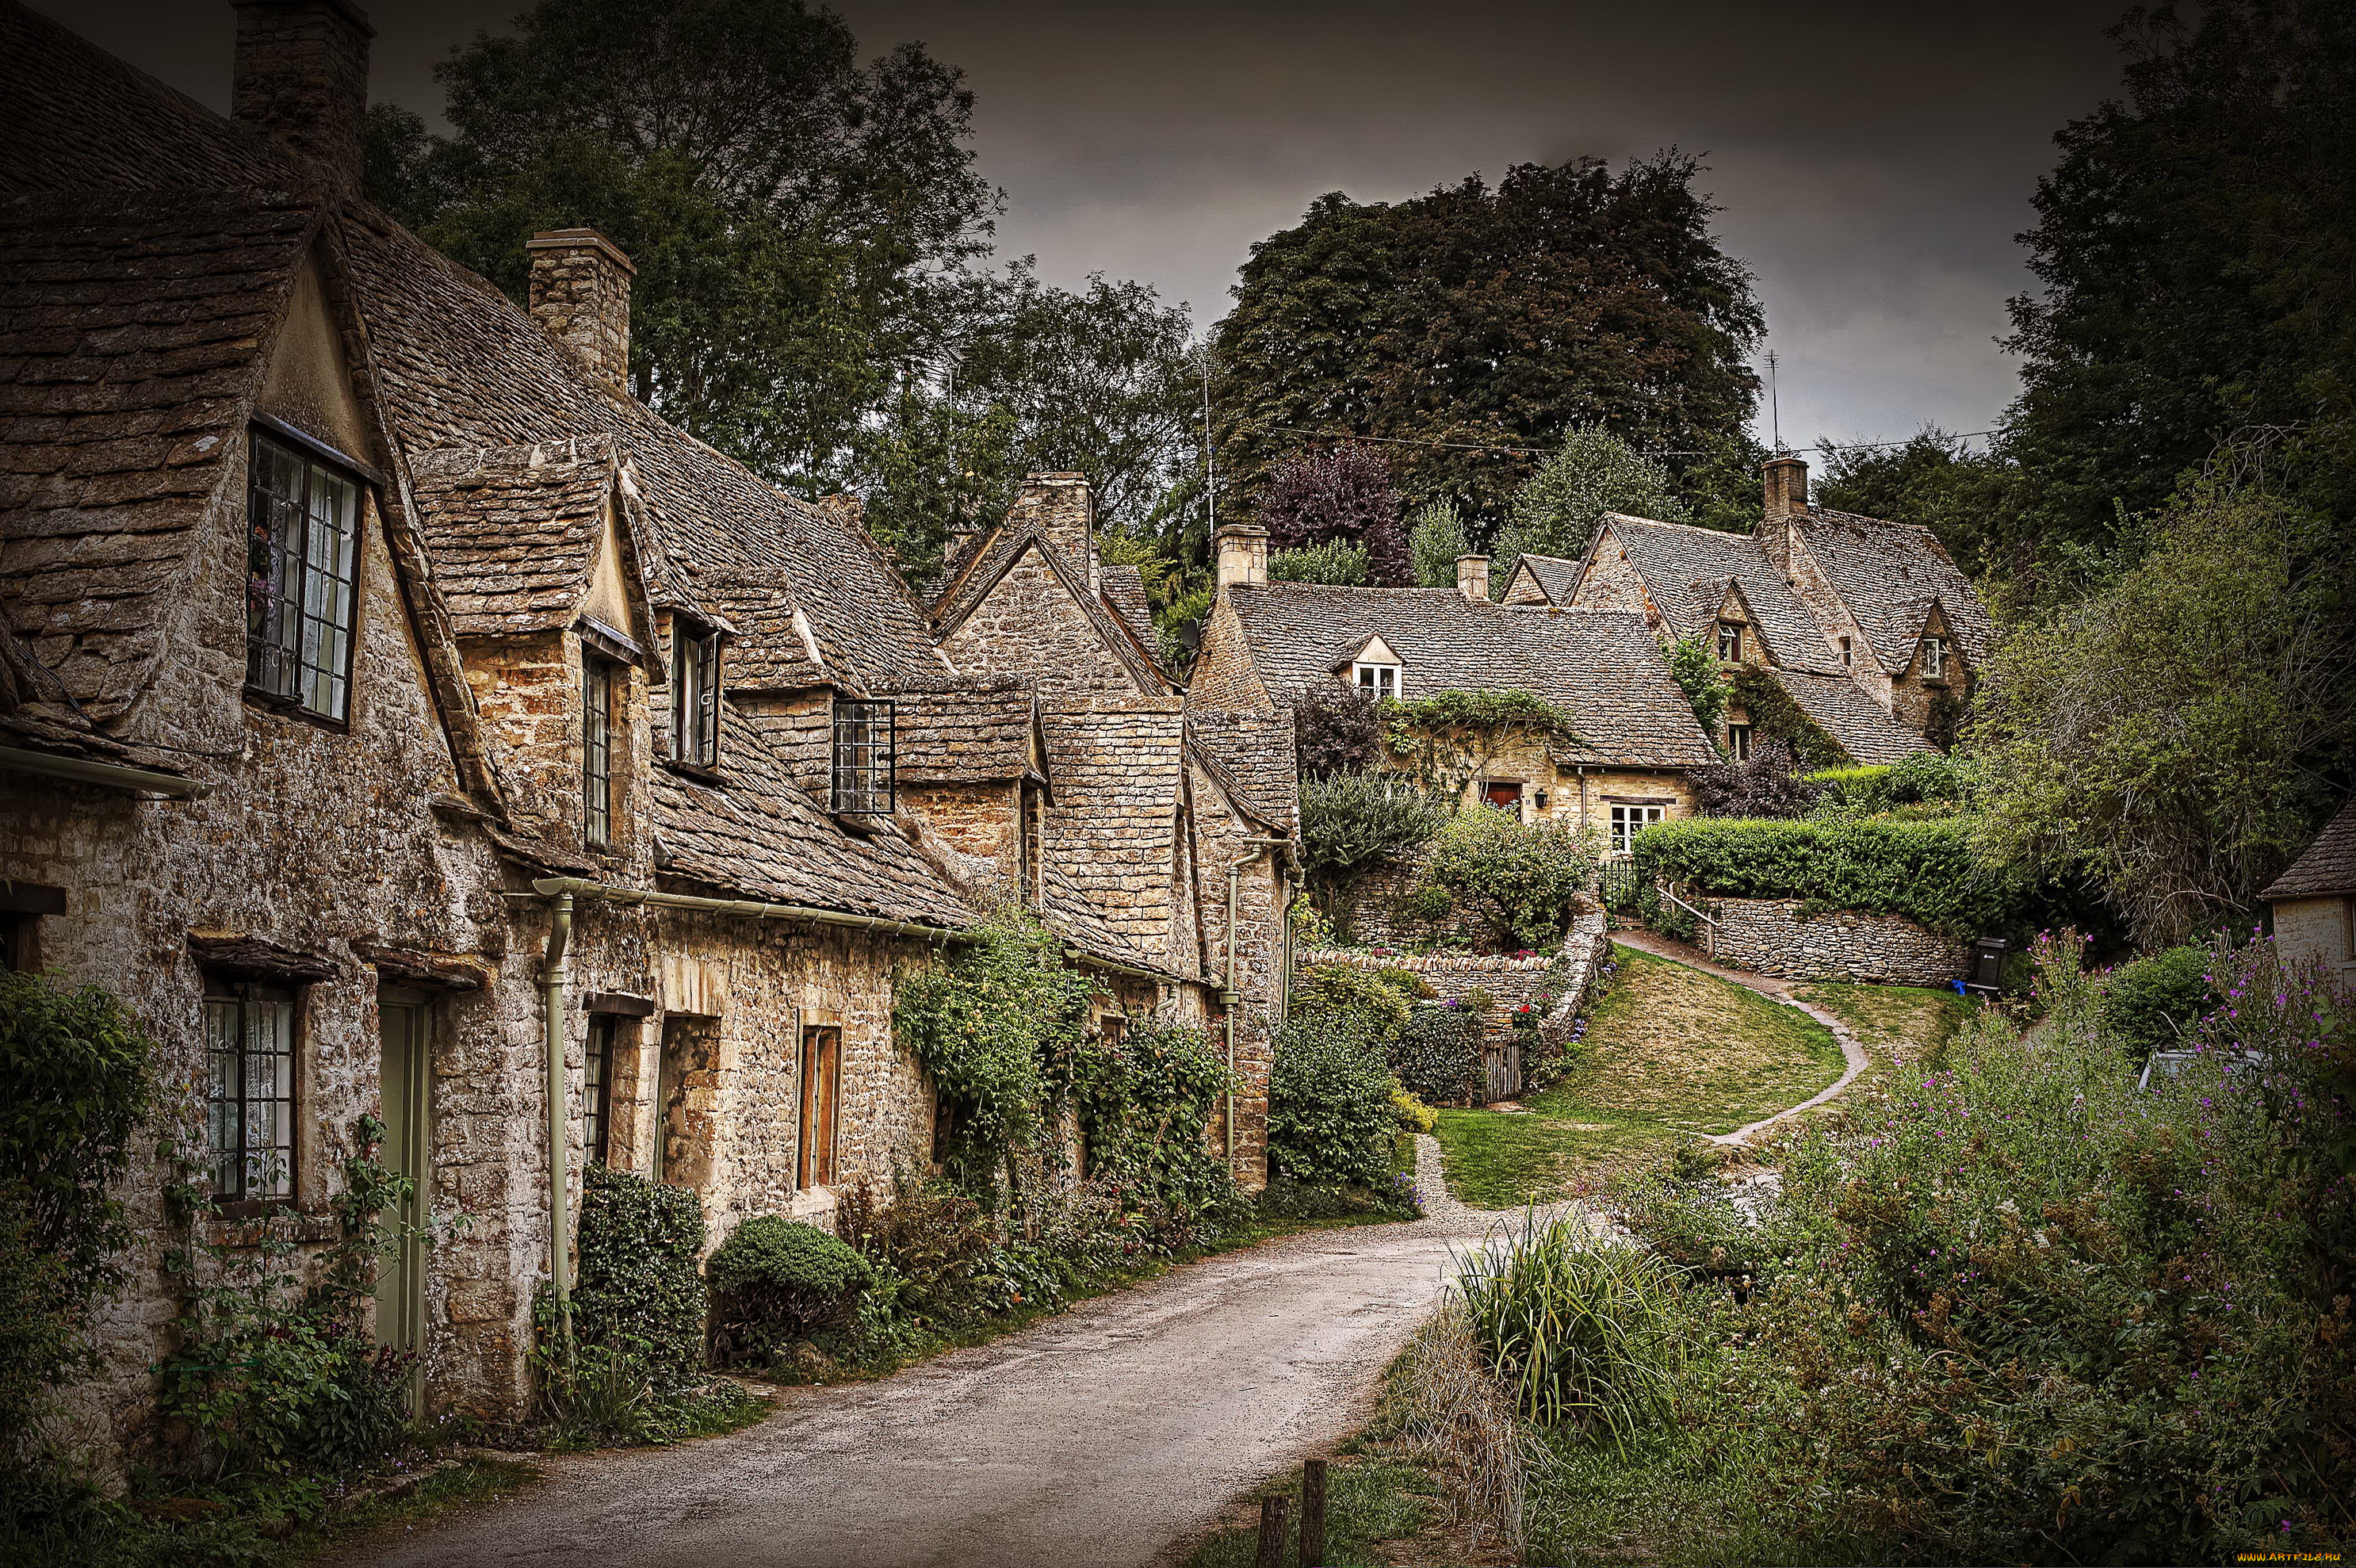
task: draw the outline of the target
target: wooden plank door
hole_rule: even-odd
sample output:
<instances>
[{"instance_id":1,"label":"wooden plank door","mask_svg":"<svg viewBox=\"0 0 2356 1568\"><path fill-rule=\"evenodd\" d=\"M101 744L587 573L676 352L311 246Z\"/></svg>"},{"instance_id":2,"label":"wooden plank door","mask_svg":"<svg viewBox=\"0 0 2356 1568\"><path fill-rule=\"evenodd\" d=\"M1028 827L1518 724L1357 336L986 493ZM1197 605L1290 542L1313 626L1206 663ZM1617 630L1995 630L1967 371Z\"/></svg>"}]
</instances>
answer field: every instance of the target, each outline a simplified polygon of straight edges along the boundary
<instances>
[{"instance_id":1,"label":"wooden plank door","mask_svg":"<svg viewBox=\"0 0 2356 1568\"><path fill-rule=\"evenodd\" d=\"M841 1029L832 1026L810 1026L803 1028L800 1109L797 1187L803 1188L831 1185L835 1178L835 1144L839 1095Z\"/></svg>"},{"instance_id":2,"label":"wooden plank door","mask_svg":"<svg viewBox=\"0 0 2356 1568\"><path fill-rule=\"evenodd\" d=\"M427 1209L431 1010L423 996L387 989L380 994L380 1098L385 1133L379 1158L391 1175L409 1178L411 1194L383 1214L389 1241L379 1261L375 1292L378 1343L414 1355L423 1351L425 1261L423 1238L415 1233ZM422 1364L412 1379L411 1402L414 1414L422 1390Z\"/></svg>"}]
</instances>

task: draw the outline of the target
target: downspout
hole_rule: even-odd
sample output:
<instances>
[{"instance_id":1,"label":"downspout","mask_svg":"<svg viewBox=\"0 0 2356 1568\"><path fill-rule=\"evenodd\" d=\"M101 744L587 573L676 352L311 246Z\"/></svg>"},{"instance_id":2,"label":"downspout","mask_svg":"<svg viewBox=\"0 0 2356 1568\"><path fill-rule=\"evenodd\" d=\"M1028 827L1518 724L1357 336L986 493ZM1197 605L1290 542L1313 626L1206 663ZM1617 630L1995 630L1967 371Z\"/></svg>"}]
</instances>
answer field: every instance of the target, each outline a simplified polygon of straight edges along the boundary
<instances>
[{"instance_id":1,"label":"downspout","mask_svg":"<svg viewBox=\"0 0 2356 1568\"><path fill-rule=\"evenodd\" d=\"M1223 1155L1232 1177L1234 1172L1235 1133L1236 1011L1240 999L1237 987L1237 950L1240 873L1243 868L1258 859L1268 848L1290 843L1286 838L1246 838L1240 842L1249 847L1249 852L1230 863L1227 873L1226 926L1225 955L1225 978L1221 996L1224 1013L1225 1053L1228 1082L1225 1103Z\"/></svg>"},{"instance_id":2,"label":"downspout","mask_svg":"<svg viewBox=\"0 0 2356 1568\"><path fill-rule=\"evenodd\" d=\"M556 1310L561 1353L569 1370L574 1359L569 1294L567 1130L568 1124L564 1055L566 1031L564 997L568 973L566 957L573 916L573 892L568 889L555 894L552 908L552 922L541 975L543 986L552 1218L552 1289Z\"/></svg>"}]
</instances>

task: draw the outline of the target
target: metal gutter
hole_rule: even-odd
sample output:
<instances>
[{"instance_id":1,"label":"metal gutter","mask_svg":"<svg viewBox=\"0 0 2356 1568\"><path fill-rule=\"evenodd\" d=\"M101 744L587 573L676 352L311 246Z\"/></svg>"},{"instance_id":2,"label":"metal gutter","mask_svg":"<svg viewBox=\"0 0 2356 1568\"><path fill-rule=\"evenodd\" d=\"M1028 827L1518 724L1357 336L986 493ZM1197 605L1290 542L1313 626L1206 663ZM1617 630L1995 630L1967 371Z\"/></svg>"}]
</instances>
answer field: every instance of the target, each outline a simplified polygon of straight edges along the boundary
<instances>
[{"instance_id":1,"label":"metal gutter","mask_svg":"<svg viewBox=\"0 0 2356 1568\"><path fill-rule=\"evenodd\" d=\"M125 789L142 791L181 800L199 799L211 793L212 786L176 775L10 746L0 746L0 768Z\"/></svg>"}]
</instances>

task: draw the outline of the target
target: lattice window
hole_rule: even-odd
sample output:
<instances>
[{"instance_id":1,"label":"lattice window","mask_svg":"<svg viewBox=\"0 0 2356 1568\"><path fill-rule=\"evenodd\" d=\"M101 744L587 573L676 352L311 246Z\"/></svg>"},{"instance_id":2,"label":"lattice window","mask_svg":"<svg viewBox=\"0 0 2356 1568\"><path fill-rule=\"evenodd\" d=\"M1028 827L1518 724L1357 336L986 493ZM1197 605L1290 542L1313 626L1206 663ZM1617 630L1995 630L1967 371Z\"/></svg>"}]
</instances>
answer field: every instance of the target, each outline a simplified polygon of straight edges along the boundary
<instances>
[{"instance_id":1,"label":"lattice window","mask_svg":"<svg viewBox=\"0 0 2356 1568\"><path fill-rule=\"evenodd\" d=\"M833 713L831 809L838 813L889 815L894 808L894 711L891 701L837 699Z\"/></svg>"},{"instance_id":2,"label":"lattice window","mask_svg":"<svg viewBox=\"0 0 2356 1568\"><path fill-rule=\"evenodd\" d=\"M584 832L585 842L593 847L605 848L611 843L614 790L612 738L616 664L584 649L583 656L583 746Z\"/></svg>"},{"instance_id":3,"label":"lattice window","mask_svg":"<svg viewBox=\"0 0 2356 1568\"><path fill-rule=\"evenodd\" d=\"M212 1184L216 1197L224 1203L291 1199L294 1191L294 997L285 988L255 984L214 983L203 1000L208 1064L208 1113Z\"/></svg>"},{"instance_id":4,"label":"lattice window","mask_svg":"<svg viewBox=\"0 0 2356 1568\"><path fill-rule=\"evenodd\" d=\"M330 720L343 721L348 709L358 553L359 484L354 478L258 431L252 435L249 467L248 688Z\"/></svg>"},{"instance_id":5,"label":"lattice window","mask_svg":"<svg viewBox=\"0 0 2356 1568\"><path fill-rule=\"evenodd\" d=\"M678 761L707 768L717 766L720 716L720 674L721 638L715 630L681 619L674 619L673 656L676 698L674 703L674 752Z\"/></svg>"},{"instance_id":6,"label":"lattice window","mask_svg":"<svg viewBox=\"0 0 2356 1568\"><path fill-rule=\"evenodd\" d=\"M609 1163L610 1137L610 1118L616 1026L613 1015L606 1014L593 1014L589 1019L584 1064L584 1142L586 1159L601 1165Z\"/></svg>"}]
</instances>

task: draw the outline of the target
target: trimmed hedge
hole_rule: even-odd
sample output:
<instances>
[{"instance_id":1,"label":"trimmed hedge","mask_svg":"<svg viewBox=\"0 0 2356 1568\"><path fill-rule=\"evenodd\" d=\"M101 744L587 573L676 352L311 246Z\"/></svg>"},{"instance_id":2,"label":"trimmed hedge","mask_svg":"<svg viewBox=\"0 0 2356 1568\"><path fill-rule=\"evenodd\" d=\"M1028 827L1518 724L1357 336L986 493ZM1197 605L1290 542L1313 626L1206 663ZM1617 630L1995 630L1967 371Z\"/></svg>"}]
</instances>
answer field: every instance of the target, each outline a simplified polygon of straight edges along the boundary
<instances>
[{"instance_id":1,"label":"trimmed hedge","mask_svg":"<svg viewBox=\"0 0 2356 1568\"><path fill-rule=\"evenodd\" d=\"M601 1347L640 1360L658 1392L667 1393L701 1381L707 1296L698 1262L706 1230L700 1198L692 1188L658 1184L595 1162L584 1166L577 1234L578 1279L572 1300L575 1336L581 1343Z\"/></svg>"},{"instance_id":2,"label":"trimmed hedge","mask_svg":"<svg viewBox=\"0 0 2356 1568\"><path fill-rule=\"evenodd\" d=\"M1391 1145L1390 1074L1382 1046L1353 1020L1320 1012L1295 1013L1277 1032L1270 1074L1268 1134L1271 1180L1280 1176L1307 1186L1376 1186L1388 1176Z\"/></svg>"},{"instance_id":3,"label":"trimmed hedge","mask_svg":"<svg viewBox=\"0 0 2356 1568\"><path fill-rule=\"evenodd\" d=\"M2124 964L2111 973L2104 983L2102 1004L2102 1021L2110 1034L2140 1058L2158 1050L2178 1048L2186 1030L2217 1001L2208 972L2212 955L2204 948L2184 946L2168 950Z\"/></svg>"},{"instance_id":4,"label":"trimmed hedge","mask_svg":"<svg viewBox=\"0 0 2356 1568\"><path fill-rule=\"evenodd\" d=\"M714 1294L713 1335L715 1359L727 1365L759 1364L775 1359L792 1340L850 1324L861 1294L874 1279L874 1266L856 1248L812 1226L772 1215L750 1217L740 1223L712 1254L706 1270Z\"/></svg>"},{"instance_id":5,"label":"trimmed hedge","mask_svg":"<svg viewBox=\"0 0 2356 1568\"><path fill-rule=\"evenodd\" d=\"M1833 822L1690 819L1658 823L1637 834L1633 850L1639 880L1648 886L1655 875L1687 883L1717 897L1802 899L1829 908L1902 916L1958 939L2010 927L2019 912L2017 889L1974 863L1965 822L1954 820Z\"/></svg>"}]
</instances>

